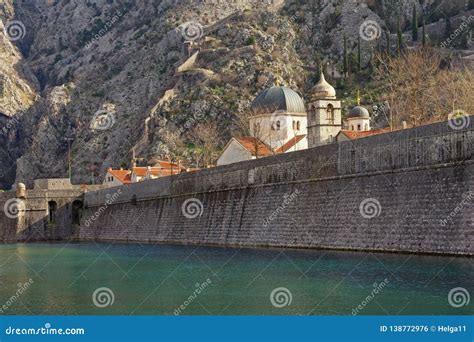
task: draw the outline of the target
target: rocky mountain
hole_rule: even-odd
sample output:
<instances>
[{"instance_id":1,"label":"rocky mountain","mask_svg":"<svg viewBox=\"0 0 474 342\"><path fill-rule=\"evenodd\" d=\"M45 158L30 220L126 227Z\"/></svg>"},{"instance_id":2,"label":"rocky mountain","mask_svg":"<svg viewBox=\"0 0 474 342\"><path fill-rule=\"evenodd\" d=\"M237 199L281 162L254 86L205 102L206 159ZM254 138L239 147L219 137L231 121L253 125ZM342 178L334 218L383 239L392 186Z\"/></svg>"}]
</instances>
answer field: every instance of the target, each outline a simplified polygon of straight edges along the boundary
<instances>
[{"instance_id":1,"label":"rocky mountain","mask_svg":"<svg viewBox=\"0 0 474 342\"><path fill-rule=\"evenodd\" d=\"M198 124L215 121L219 130L215 133L224 140L238 130L234 117L248 110L250 102L261 90L279 80L305 95L317 78L318 65L324 64L336 84L342 69L343 40L345 36L352 51L357 43L361 24L368 21L377 23L377 29L395 34L398 23L408 32L414 4L419 13L425 10L433 41L444 25L436 26L440 18L453 18L453 27L470 13L465 1L371 0L306 0L302 1L260 0L217 1L213 0L178 0L144 1L120 0L3 0L0 6L0 97L1 187L9 189L16 180L30 184L34 178L67 176L70 155L73 183L100 181L107 167L128 166L133 154L144 162L177 156L174 144L163 138L170 132L187 147L182 156L190 166L196 162L188 134ZM381 40L360 42L365 65ZM341 91L341 97L352 97L350 89ZM396 21L394 11L401 14Z\"/></svg>"}]
</instances>

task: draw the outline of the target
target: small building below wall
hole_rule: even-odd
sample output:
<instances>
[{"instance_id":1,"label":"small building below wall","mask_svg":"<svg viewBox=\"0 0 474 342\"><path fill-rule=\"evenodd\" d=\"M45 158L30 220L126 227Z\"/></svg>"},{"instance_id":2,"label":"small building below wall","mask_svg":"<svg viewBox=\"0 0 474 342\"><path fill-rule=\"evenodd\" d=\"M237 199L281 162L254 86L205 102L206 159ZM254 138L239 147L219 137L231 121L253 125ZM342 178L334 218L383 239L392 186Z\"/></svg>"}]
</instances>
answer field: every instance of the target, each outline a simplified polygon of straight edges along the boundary
<instances>
[{"instance_id":1,"label":"small building below wall","mask_svg":"<svg viewBox=\"0 0 474 342\"><path fill-rule=\"evenodd\" d=\"M223 153L222 153L217 162L218 166L226 165L238 162L251 160L272 155L273 154L270 148L264 143L258 139L253 137L245 137L241 138L232 138L225 148Z\"/></svg>"}]
</instances>

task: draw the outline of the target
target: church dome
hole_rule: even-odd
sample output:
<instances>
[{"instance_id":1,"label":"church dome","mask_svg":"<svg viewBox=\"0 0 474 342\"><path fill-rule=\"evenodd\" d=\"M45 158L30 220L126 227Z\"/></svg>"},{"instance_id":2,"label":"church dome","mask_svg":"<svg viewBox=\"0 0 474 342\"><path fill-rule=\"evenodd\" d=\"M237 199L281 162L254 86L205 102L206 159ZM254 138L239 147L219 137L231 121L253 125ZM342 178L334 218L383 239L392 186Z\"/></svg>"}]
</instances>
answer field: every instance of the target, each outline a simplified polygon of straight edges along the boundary
<instances>
[{"instance_id":1,"label":"church dome","mask_svg":"<svg viewBox=\"0 0 474 342\"><path fill-rule=\"evenodd\" d=\"M355 107L348 113L350 114L346 117L349 118L370 118L370 115L367 109L359 105Z\"/></svg>"},{"instance_id":2,"label":"church dome","mask_svg":"<svg viewBox=\"0 0 474 342\"><path fill-rule=\"evenodd\" d=\"M269 113L277 111L281 111L291 113L297 113L306 114L305 103L299 94L290 88L283 86L274 86L267 89L260 93L253 102L251 106L252 110L258 113Z\"/></svg>"},{"instance_id":3,"label":"church dome","mask_svg":"<svg viewBox=\"0 0 474 342\"><path fill-rule=\"evenodd\" d=\"M328 83L325 79L324 74L322 71L319 82L311 89L311 95L313 99L335 99L336 97L336 93L335 88Z\"/></svg>"}]
</instances>

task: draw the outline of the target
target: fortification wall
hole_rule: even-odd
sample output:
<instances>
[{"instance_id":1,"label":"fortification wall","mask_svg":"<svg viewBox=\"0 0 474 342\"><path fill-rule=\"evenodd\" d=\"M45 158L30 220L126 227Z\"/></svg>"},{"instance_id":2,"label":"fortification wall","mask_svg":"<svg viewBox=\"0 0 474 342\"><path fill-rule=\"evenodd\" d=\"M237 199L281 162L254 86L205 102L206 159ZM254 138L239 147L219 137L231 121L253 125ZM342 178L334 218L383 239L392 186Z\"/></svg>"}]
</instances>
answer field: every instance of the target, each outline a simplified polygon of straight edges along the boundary
<instances>
[{"instance_id":1,"label":"fortification wall","mask_svg":"<svg viewBox=\"0 0 474 342\"><path fill-rule=\"evenodd\" d=\"M62 190L57 189L55 190L27 190L25 198L17 198L14 192L5 193L0 196L0 204L3 209L0 215L0 242L60 240L69 239L77 235L77 229L78 223L75 227L74 222L75 215L78 220L82 210L83 196L83 190L64 189ZM10 201L7 205L9 209L5 209L6 201ZM74 201L79 201L80 206L76 205Z\"/></svg>"},{"instance_id":2,"label":"fortification wall","mask_svg":"<svg viewBox=\"0 0 474 342\"><path fill-rule=\"evenodd\" d=\"M15 192L6 192L0 193L0 206L1 210L0 215L0 242L8 241L12 239L12 234L14 238L14 236L16 229L17 219L8 217L5 212L5 208L7 208L11 200L15 198Z\"/></svg>"},{"instance_id":3,"label":"fortification wall","mask_svg":"<svg viewBox=\"0 0 474 342\"><path fill-rule=\"evenodd\" d=\"M85 208L78 237L83 240L109 240L249 246L272 246L396 251L429 253L474 254L472 201L473 195L473 122L462 130L453 130L445 122L431 125L262 159L85 194ZM360 206L371 203L376 215L371 219L372 212Z\"/></svg>"}]
</instances>

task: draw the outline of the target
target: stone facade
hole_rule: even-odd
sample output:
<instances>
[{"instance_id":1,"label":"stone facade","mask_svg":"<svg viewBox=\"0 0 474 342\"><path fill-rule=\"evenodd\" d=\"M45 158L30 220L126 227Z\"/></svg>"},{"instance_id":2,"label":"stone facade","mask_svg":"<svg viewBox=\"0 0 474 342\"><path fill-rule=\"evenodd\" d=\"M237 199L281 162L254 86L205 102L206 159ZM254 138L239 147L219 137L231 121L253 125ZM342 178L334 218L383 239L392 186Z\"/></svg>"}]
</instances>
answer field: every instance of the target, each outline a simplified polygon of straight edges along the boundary
<instances>
[{"instance_id":1,"label":"stone facade","mask_svg":"<svg viewBox=\"0 0 474 342\"><path fill-rule=\"evenodd\" d=\"M85 210L79 234L80 240L160 242L242 246L295 247L452 254L474 254L472 205L473 179L474 166L472 160L474 135L472 122L465 130L453 130L445 122L406 130L241 163L85 194ZM193 211L185 211L189 203L194 204ZM120 196L114 196L119 189Z\"/></svg>"},{"instance_id":2,"label":"stone facade","mask_svg":"<svg viewBox=\"0 0 474 342\"><path fill-rule=\"evenodd\" d=\"M27 190L24 200L26 208L15 220L0 216L0 240L5 241L59 239L75 238L86 241L115 241L246 246L316 248L474 255L474 239L472 202L474 198L473 180L474 164L472 159L474 135L472 122L463 130L454 130L445 122L285 154L103 190L88 192L76 188L67 190ZM15 193L1 193L0 205L4 206L7 201L15 198ZM76 225L80 213L82 217L80 226Z\"/></svg>"},{"instance_id":3,"label":"stone facade","mask_svg":"<svg viewBox=\"0 0 474 342\"><path fill-rule=\"evenodd\" d=\"M41 189L27 190L24 198L16 198L15 192L2 193L0 197L0 205L3 209L0 216L0 242L67 240L77 236L79 223L83 208L83 190L79 189L64 189L47 190ZM14 216L6 216L8 206L12 213L19 212Z\"/></svg>"}]
</instances>

